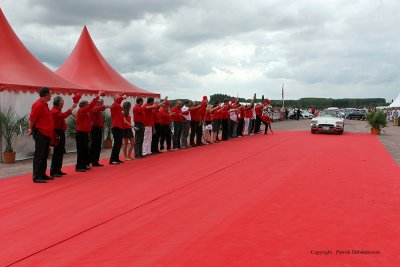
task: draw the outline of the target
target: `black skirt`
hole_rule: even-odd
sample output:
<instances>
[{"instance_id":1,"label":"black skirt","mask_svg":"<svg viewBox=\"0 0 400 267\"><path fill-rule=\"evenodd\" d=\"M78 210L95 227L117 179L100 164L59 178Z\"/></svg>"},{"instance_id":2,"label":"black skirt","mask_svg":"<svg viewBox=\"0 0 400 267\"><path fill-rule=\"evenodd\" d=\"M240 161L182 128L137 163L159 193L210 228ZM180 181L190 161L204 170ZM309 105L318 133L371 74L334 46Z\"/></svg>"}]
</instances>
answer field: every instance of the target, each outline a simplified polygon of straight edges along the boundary
<instances>
[{"instance_id":1,"label":"black skirt","mask_svg":"<svg viewBox=\"0 0 400 267\"><path fill-rule=\"evenodd\" d=\"M126 128L128 129L123 129L123 137L126 138L132 138L134 137L133 133L132 128Z\"/></svg>"}]
</instances>

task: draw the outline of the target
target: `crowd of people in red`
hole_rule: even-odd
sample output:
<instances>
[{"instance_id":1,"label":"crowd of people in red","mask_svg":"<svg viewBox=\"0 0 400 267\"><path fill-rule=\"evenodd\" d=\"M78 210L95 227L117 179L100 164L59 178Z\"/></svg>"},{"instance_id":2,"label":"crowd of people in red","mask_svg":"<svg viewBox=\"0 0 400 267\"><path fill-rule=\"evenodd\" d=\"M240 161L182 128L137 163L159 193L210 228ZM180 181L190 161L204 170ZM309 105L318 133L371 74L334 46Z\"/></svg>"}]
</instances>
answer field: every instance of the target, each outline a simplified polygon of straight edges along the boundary
<instances>
[{"instance_id":1,"label":"crowd of people in red","mask_svg":"<svg viewBox=\"0 0 400 267\"><path fill-rule=\"evenodd\" d=\"M229 101L225 98L224 103L217 102L211 105L205 95L201 101L187 101L183 103L178 100L173 108L167 97L161 102L156 102L150 96L144 104L143 98L138 97L134 106L128 101L122 103L126 96L122 95L115 98L111 106L104 105L101 92L89 102L85 100L80 101L80 95L73 96L74 104L67 110L63 112L64 102L62 96L56 96L53 100L53 108L49 110L48 103L51 99L51 90L45 86L39 92L40 97L32 106L32 110L29 118L30 122L28 134L33 136L35 143L35 150L33 164L33 183L44 183L67 174L61 171L65 148L65 133L67 126L65 119L70 116L75 108L79 106L75 117L76 123L75 134L77 154L75 169L78 172L85 172L94 167L102 167L99 161L101 149L104 122L102 112L109 108L112 120L111 129L113 137L113 144L109 164L118 165L125 162L120 159L120 151L123 146L124 160L140 159L166 151L183 149L226 141L231 138L261 133L261 125L263 122L265 126L264 135L271 127L271 118L266 114L270 101L256 104L252 102L244 105L235 100ZM54 146L50 170L50 177L46 174L49 146Z\"/></svg>"}]
</instances>

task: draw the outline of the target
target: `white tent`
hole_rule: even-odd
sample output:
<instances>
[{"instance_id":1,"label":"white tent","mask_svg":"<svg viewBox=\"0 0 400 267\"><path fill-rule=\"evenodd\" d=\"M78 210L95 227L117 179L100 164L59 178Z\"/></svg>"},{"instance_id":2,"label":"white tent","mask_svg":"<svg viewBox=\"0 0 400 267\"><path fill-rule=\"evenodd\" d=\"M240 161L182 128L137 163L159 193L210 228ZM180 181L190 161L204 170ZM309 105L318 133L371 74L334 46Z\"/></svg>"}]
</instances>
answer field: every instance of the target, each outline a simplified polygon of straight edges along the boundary
<instances>
[{"instance_id":1,"label":"white tent","mask_svg":"<svg viewBox=\"0 0 400 267\"><path fill-rule=\"evenodd\" d=\"M400 93L397 98L389 105L390 108L399 107L400 107Z\"/></svg>"}]
</instances>

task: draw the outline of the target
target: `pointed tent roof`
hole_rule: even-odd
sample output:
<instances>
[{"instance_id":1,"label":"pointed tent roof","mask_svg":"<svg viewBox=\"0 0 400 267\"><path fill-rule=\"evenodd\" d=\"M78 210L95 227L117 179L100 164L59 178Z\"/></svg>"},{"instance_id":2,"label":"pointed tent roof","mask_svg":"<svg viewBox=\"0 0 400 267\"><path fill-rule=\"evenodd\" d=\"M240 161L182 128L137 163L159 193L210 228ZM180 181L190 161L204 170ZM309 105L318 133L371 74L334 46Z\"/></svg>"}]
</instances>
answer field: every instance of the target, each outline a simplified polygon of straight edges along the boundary
<instances>
[{"instance_id":1,"label":"pointed tent roof","mask_svg":"<svg viewBox=\"0 0 400 267\"><path fill-rule=\"evenodd\" d=\"M10 26L1 9L0 10L0 82L0 91L6 90L27 91L36 92L40 87L47 86L51 88L53 92L69 93L76 92L78 88L81 92L86 91L82 87L65 80L57 75L43 64L26 48Z\"/></svg>"},{"instance_id":2,"label":"pointed tent roof","mask_svg":"<svg viewBox=\"0 0 400 267\"><path fill-rule=\"evenodd\" d=\"M108 93L124 93L131 96L158 97L161 95L147 91L136 86L129 82L110 66L101 54L94 43L85 25L80 37L74 49L62 66L60 66L56 73L65 79L77 84L96 90L102 90Z\"/></svg>"},{"instance_id":3,"label":"pointed tent roof","mask_svg":"<svg viewBox=\"0 0 400 267\"><path fill-rule=\"evenodd\" d=\"M390 108L395 107L400 107L400 93L397 98L389 105Z\"/></svg>"}]
</instances>

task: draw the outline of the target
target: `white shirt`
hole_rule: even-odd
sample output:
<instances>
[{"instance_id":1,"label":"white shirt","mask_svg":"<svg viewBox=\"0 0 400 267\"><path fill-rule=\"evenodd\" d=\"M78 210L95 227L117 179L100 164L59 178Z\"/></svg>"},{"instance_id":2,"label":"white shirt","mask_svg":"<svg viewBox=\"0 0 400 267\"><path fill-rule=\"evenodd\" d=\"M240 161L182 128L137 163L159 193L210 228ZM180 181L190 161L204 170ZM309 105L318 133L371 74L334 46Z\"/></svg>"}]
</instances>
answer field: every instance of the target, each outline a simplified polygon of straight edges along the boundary
<instances>
[{"instance_id":1,"label":"white shirt","mask_svg":"<svg viewBox=\"0 0 400 267\"><path fill-rule=\"evenodd\" d=\"M183 115L183 116L186 120L191 121L191 118L190 111L188 115ZM181 109L182 111L182 113L188 111L189 109L190 108L184 105Z\"/></svg>"}]
</instances>

